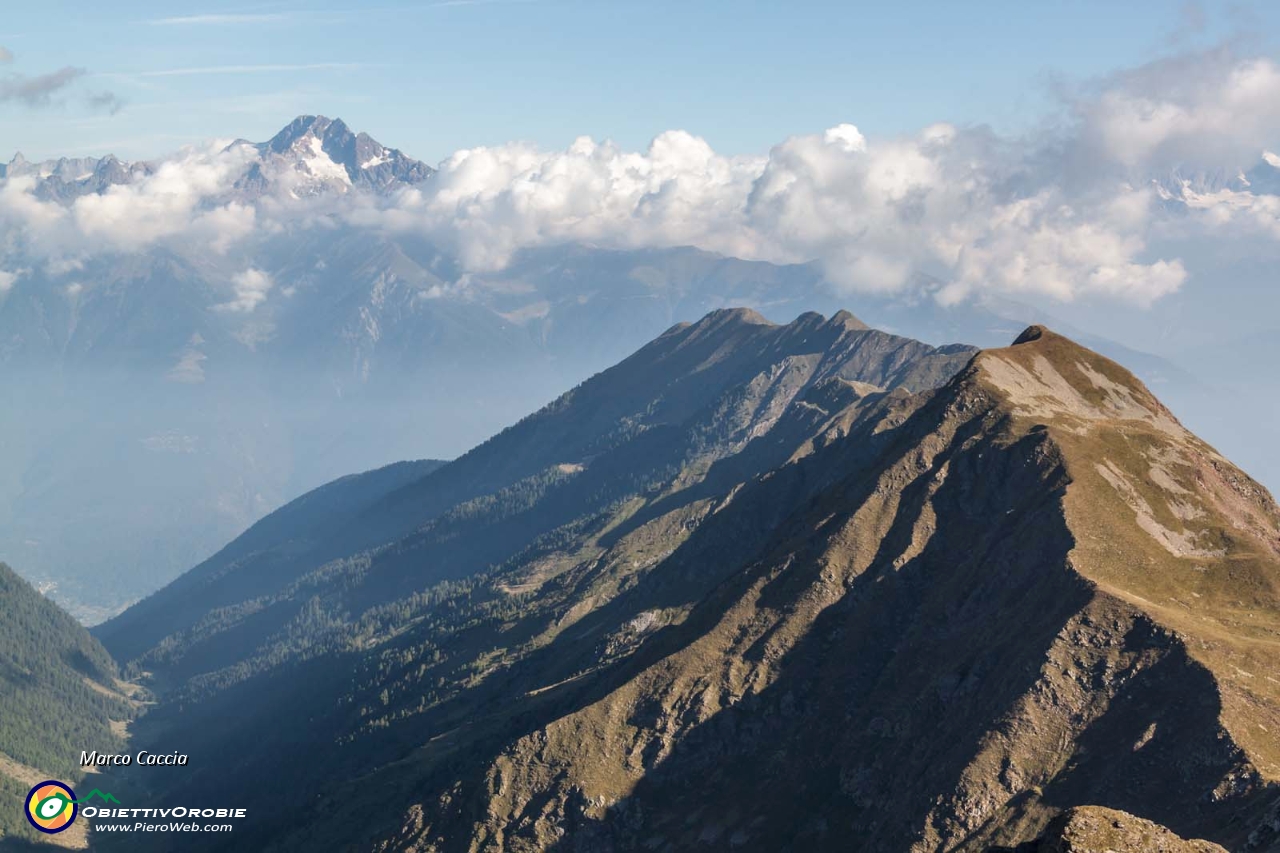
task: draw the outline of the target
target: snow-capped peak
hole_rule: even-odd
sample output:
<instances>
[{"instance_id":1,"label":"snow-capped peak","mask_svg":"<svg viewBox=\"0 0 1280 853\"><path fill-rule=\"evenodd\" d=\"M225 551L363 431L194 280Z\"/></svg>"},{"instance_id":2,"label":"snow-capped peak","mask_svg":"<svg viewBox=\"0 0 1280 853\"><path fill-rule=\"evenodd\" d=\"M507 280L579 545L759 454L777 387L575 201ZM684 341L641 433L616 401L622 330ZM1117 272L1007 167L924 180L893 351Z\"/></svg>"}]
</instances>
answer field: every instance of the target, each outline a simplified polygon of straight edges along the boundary
<instances>
[{"instance_id":1,"label":"snow-capped peak","mask_svg":"<svg viewBox=\"0 0 1280 853\"><path fill-rule=\"evenodd\" d=\"M356 190L384 193L428 179L434 171L425 164L382 145L365 133L354 133L342 120L310 115L297 117L267 142L254 143L239 139L222 149L242 171L230 184L229 197L247 202L271 193L295 198L335 192L343 193ZM37 180L36 194L44 198L69 202L81 196L105 192L112 185L131 183L154 172L164 161L127 163L113 157L64 159L32 163L17 154L9 164L0 164L0 180L29 175Z\"/></svg>"}]
</instances>

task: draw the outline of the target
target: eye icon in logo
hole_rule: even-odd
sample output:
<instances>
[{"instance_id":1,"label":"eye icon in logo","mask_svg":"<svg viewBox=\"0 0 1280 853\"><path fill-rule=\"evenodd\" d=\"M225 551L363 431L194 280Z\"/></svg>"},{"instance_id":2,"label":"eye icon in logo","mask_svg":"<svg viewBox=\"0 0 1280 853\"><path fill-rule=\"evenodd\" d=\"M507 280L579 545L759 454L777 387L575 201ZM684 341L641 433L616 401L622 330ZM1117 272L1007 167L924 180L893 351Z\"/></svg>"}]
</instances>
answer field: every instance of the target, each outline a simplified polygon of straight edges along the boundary
<instances>
[{"instance_id":1,"label":"eye icon in logo","mask_svg":"<svg viewBox=\"0 0 1280 853\"><path fill-rule=\"evenodd\" d=\"M78 812L75 795L70 787L58 781L50 780L41 783L32 788L27 796L25 809L28 820L34 827L42 832L51 834L61 832L71 825Z\"/></svg>"}]
</instances>

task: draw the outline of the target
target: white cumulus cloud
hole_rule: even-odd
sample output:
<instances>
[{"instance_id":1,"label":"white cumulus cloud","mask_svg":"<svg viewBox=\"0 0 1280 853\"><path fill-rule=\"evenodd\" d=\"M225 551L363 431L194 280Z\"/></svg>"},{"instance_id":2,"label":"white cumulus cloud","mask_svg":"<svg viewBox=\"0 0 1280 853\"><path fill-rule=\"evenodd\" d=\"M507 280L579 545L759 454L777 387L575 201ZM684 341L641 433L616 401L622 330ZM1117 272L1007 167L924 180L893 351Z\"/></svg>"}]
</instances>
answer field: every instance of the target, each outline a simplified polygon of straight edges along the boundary
<instances>
[{"instance_id":1,"label":"white cumulus cloud","mask_svg":"<svg viewBox=\"0 0 1280 853\"><path fill-rule=\"evenodd\" d=\"M1099 158L1133 169L1243 168L1256 162L1265 148L1280 139L1280 67L1270 58L1238 58L1227 48L1157 61L1142 67L1113 75L1070 98L1079 131L1078 145L1084 157Z\"/></svg>"},{"instance_id":2,"label":"white cumulus cloud","mask_svg":"<svg viewBox=\"0 0 1280 853\"><path fill-rule=\"evenodd\" d=\"M254 231L257 212L250 204L221 200L257 154L243 145L226 150L225 143L217 142L187 150L156 164L154 170L129 182L111 186L99 194L85 194L66 205L38 196L36 176L19 175L0 182L0 222L10 233L10 242L18 242L26 252L49 261L52 268L72 268L80 258L104 252L133 253L170 240L221 252Z\"/></svg>"},{"instance_id":3,"label":"white cumulus cloud","mask_svg":"<svg viewBox=\"0 0 1280 853\"><path fill-rule=\"evenodd\" d=\"M250 268L233 276L232 281L234 292L234 299L216 306L220 310L239 313L250 313L266 300L269 293L274 288L274 283L270 275L256 268Z\"/></svg>"},{"instance_id":4,"label":"white cumulus cloud","mask_svg":"<svg viewBox=\"0 0 1280 853\"><path fill-rule=\"evenodd\" d=\"M184 150L133 181L65 204L42 199L30 175L0 181L0 222L7 242L52 268L98 252L136 252L161 244L226 254L246 248L229 311L253 312L273 286L249 241L288 230L345 226L422 234L453 252L466 272L498 271L523 248L575 242L618 248L693 246L734 256L780 262L818 262L836 288L892 294L925 289L946 303L988 293L1064 301L1094 297L1147 305L1180 289L1191 274L1183 253L1223 232L1280 241L1280 122L1280 68L1271 59L1240 57L1221 49L1162 60L1061 92L1061 110L1032 133L1008 137L981 126L931 125L914 134L878 139L849 123L788 137L757 156L729 156L683 129L663 132L640 152L584 136L555 151L520 142L460 150L446 159L432 179L387 199L355 192L290 193L292 175L273 175L281 191L251 203L234 200L233 185L260 156L251 146L212 145ZM1249 183L1246 170L1272 168L1275 178Z\"/></svg>"},{"instance_id":5,"label":"white cumulus cloud","mask_svg":"<svg viewBox=\"0 0 1280 853\"><path fill-rule=\"evenodd\" d=\"M819 260L834 285L889 294L926 285L948 303L986 292L1068 301L1093 296L1146 305L1178 290L1190 275L1181 257L1153 237L1175 228L1183 239L1209 238L1222 226L1246 227L1267 238L1280 237L1280 198L1259 189L1220 191L1216 185L1257 163L1280 162L1270 151L1280 142L1280 67L1267 58L1240 58L1223 49L1154 62L1063 93L1063 112L1034 134L1005 138L985 128L935 124L907 137L876 140L849 123L783 140L760 157L728 157L687 131L667 131L638 153L583 137L563 150L545 151L523 143L463 150L446 159L433 182L402 194L391 207L354 210L350 221L392 229L418 229L455 250L468 270L500 269L522 247L578 241L619 248L690 245L741 257L783 262ZM1179 198L1176 215L1167 206L1171 186Z\"/></svg>"},{"instance_id":6,"label":"white cumulus cloud","mask_svg":"<svg viewBox=\"0 0 1280 853\"><path fill-rule=\"evenodd\" d=\"M215 143L202 149L189 149L180 158L160 163L153 173L134 182L113 186L100 195L86 195L76 199L71 209L78 231L92 242L115 249L130 250L142 248L179 233L207 241L216 249L220 249L251 232L254 222L254 209L246 205L233 203L217 206L205 205L208 199L228 190L252 160L252 150L240 145L226 152L223 145Z\"/></svg>"},{"instance_id":7,"label":"white cumulus cloud","mask_svg":"<svg viewBox=\"0 0 1280 853\"><path fill-rule=\"evenodd\" d=\"M947 283L946 299L982 290L1039 294L1063 300L1094 293L1145 304L1178 288L1186 275L1175 259L1146 258L1149 193L1118 185L1108 192L1072 197L1047 174L1015 175L1002 144L985 131L934 125L911 138L871 141L849 123L819 133L790 137L761 158L720 156L705 140L684 132L662 133L644 152L627 152L608 142L579 139L563 151L540 151L524 144L466 150L452 156L429 185L403 193L390 208L353 211L351 221L393 229L420 229L457 252L465 266L474 271L498 270L522 247L577 241L620 248L691 245L736 256L780 262L820 261L837 287L891 293L913 286L924 276Z\"/></svg>"}]
</instances>

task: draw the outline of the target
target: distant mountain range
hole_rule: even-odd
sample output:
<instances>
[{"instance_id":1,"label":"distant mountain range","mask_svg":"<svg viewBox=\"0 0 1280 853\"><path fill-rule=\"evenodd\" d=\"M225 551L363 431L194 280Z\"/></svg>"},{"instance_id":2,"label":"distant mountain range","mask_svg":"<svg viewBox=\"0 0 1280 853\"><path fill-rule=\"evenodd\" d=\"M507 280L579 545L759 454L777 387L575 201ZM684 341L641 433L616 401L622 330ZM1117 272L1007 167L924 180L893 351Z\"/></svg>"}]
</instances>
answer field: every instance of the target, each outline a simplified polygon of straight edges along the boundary
<instances>
[{"instance_id":1,"label":"distant mountain range","mask_svg":"<svg viewBox=\"0 0 1280 853\"><path fill-rule=\"evenodd\" d=\"M775 325L755 311L734 308L674 326L632 355L449 463L407 463L339 480L273 513L210 559L94 631L107 649L158 696L133 729L137 748L186 751L199 771L151 781L155 805L240 800L268 789L273 803L236 828L238 847L268 850L847 850L888 851L1273 850L1280 842L1280 686L1264 675L1280 666L1280 510L1267 492L1184 427L1139 379L1116 363L1037 325L1003 348L936 347L871 329L848 311ZM164 837L103 838L104 849L164 849ZM222 841L191 835L189 850L218 849Z\"/></svg>"},{"instance_id":2,"label":"distant mountain range","mask_svg":"<svg viewBox=\"0 0 1280 853\"><path fill-rule=\"evenodd\" d=\"M254 201L263 196L277 193L295 198L357 189L386 193L427 180L434 172L430 166L382 145L365 133L354 133L341 121L319 116L300 116L268 141L260 144L238 139L226 150L249 149L255 154L246 164L226 200ZM123 185L154 175L160 164L144 161L125 163L110 155L100 158L68 158L32 163L19 153L6 165L0 163L0 178L29 177L37 179L37 197L66 203L85 195L100 194L112 186Z\"/></svg>"},{"instance_id":3,"label":"distant mountain range","mask_svg":"<svg viewBox=\"0 0 1280 853\"><path fill-rule=\"evenodd\" d=\"M1167 204L1194 207L1207 197L1219 194L1231 194L1250 193L1254 195L1280 195L1280 157L1267 151L1261 160L1248 170L1243 172L1187 173L1176 171L1153 182L1160 198Z\"/></svg>"},{"instance_id":4,"label":"distant mountain range","mask_svg":"<svg viewBox=\"0 0 1280 853\"><path fill-rule=\"evenodd\" d=\"M727 258L693 249L613 251L572 244L521 252L500 273L471 273L448 251L418 234L354 229L335 219L323 228L260 227L244 245L231 250L202 241L166 242L131 251L96 252L67 265L10 256L4 268L22 272L11 281L0 275L0 391L11 404L0 410L0 554L82 619L95 623L158 587L300 493L348 472L418 457L449 458L621 358L669 326L726 306L748 305L775 322L789 322L808 310L831 314L846 304L874 325L933 344L1001 345L1030 322L1064 325L1026 305L990 300L944 308L928 297L916 302L835 293L816 265L778 265ZM226 147L237 169L219 201L259 208L338 196L381 199L431 182L432 168L326 117L302 116L264 143L238 141ZM29 163L19 156L2 169L6 179L34 180L36 196L68 206L155 178L166 162L123 163L112 157ZM1083 341L1134 369L1180 412L1232 412L1232 406L1170 362L1068 329ZM1235 456L1260 443L1236 430L1229 416L1190 419Z\"/></svg>"}]
</instances>

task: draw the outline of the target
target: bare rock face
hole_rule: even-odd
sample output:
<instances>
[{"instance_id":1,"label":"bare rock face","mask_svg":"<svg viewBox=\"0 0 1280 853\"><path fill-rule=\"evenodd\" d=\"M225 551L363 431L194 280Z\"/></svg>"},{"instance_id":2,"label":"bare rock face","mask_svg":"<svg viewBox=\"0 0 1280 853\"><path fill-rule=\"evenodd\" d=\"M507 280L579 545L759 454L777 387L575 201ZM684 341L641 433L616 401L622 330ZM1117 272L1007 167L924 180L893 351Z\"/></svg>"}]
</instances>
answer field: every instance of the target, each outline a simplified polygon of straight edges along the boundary
<instances>
[{"instance_id":1,"label":"bare rock face","mask_svg":"<svg viewBox=\"0 0 1280 853\"><path fill-rule=\"evenodd\" d=\"M1121 811L1097 807L1078 807L1065 812L1051 823L1036 849L1036 853L1226 853L1226 849L1217 844L1202 840L1184 840L1163 826Z\"/></svg>"}]
</instances>

